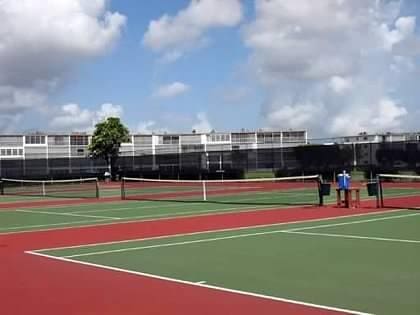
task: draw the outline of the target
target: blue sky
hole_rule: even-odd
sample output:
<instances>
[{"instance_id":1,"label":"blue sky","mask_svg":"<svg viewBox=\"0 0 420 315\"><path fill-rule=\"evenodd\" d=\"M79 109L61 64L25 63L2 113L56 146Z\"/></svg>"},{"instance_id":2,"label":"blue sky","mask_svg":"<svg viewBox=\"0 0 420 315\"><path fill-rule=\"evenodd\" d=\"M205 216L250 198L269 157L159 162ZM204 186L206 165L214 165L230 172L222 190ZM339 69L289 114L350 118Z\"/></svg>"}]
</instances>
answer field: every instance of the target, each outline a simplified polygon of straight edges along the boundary
<instances>
[{"instance_id":1,"label":"blue sky","mask_svg":"<svg viewBox=\"0 0 420 315\"><path fill-rule=\"evenodd\" d=\"M307 129L312 137L352 134L360 132L418 131L417 122L420 117L418 82L418 55L420 51L418 32L419 4L414 0L399 1L385 0L242 0L185 0L157 1L115 0L62 0L58 1L30 0L6 0L0 4L0 14L4 26L0 36L0 110L0 131L11 133L31 130L50 131L90 131L95 123L108 116L120 116L133 132L189 132L193 129L205 132L213 129L220 131L247 129Z\"/></svg>"}]
</instances>

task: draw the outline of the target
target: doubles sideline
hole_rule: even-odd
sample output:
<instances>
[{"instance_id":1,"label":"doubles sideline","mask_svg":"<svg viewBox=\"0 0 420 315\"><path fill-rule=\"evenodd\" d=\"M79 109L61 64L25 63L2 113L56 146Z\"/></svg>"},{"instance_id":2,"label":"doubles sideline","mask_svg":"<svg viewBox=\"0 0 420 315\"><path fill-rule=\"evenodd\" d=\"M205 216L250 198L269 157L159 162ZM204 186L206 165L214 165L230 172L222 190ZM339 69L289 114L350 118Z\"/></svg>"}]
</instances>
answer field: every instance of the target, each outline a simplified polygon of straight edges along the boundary
<instances>
[{"instance_id":1,"label":"doubles sideline","mask_svg":"<svg viewBox=\"0 0 420 315\"><path fill-rule=\"evenodd\" d=\"M360 236L337 234L315 233L301 232L302 231L312 229L332 227L346 225L350 225L374 222L411 217L420 215L420 213L409 213L409 214L389 216L369 219L318 225L288 229L281 229L277 230L256 232L225 236L204 238L200 239L166 243L143 246L139 246L106 250L63 256L66 258L74 258L79 257L100 255L114 253L142 250L148 249L178 246L199 243L205 243L223 240L236 239L282 233L294 234L327 236L342 237L360 239L379 241L410 243L420 244L420 240L411 240L388 238L383 238L371 236ZM162 238L170 238L202 234L212 234L224 232L232 232L244 230L243 228L239 229L225 230L210 231L178 235L173 235L162 237L114 242L83 245L50 249L44 249L33 251L34 252L39 252L55 250L61 250L75 248L111 245L124 243L137 242ZM287 223L265 226L265 227L294 224L293 222L287 222ZM247 229L262 228L261 226L257 227L247 227ZM304 223L310 221L300 221L296 223ZM325 220L316 220L322 222Z\"/></svg>"}]
</instances>

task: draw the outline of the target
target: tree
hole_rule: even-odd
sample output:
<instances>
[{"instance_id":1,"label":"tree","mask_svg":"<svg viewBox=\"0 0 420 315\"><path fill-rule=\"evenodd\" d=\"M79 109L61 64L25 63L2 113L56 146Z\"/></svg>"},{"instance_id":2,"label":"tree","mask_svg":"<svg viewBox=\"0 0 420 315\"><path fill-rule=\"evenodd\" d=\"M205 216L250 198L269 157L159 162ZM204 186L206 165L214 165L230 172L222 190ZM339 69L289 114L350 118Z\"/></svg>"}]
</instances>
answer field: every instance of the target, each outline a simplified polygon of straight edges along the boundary
<instances>
[{"instance_id":1,"label":"tree","mask_svg":"<svg viewBox=\"0 0 420 315\"><path fill-rule=\"evenodd\" d=\"M121 123L120 118L114 117L110 117L105 120L101 122L96 124L91 143L89 147L92 157L97 158L102 158L106 160L108 168L110 175L112 175L116 159L118 158L119 150L121 143L129 141L129 130Z\"/></svg>"}]
</instances>

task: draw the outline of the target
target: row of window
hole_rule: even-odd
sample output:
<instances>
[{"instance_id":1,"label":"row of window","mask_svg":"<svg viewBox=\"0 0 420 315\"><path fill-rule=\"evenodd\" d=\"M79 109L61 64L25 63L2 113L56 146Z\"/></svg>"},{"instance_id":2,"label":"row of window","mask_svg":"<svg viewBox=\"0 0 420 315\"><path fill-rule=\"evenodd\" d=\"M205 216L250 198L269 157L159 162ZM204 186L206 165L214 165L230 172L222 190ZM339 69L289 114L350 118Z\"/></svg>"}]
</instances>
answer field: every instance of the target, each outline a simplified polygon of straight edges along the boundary
<instances>
[{"instance_id":1,"label":"row of window","mask_svg":"<svg viewBox=\"0 0 420 315\"><path fill-rule=\"evenodd\" d=\"M50 136L49 135L48 140L49 145L67 145L68 143L68 136Z\"/></svg>"},{"instance_id":2,"label":"row of window","mask_svg":"<svg viewBox=\"0 0 420 315\"><path fill-rule=\"evenodd\" d=\"M225 133L227 134L211 134L207 135L207 142L230 142L231 140L235 143L255 143L255 133L235 133L231 134ZM274 132L272 133L257 133L257 143L281 143L281 132ZM75 146L85 146L89 144L89 137L86 135L70 135L70 145ZM25 137L25 144L46 144L46 135L29 135ZM159 144L180 144L180 135L164 135L159 137ZM68 145L68 136L59 135L55 136L48 136L48 143L52 145ZM300 140L305 140L305 132L283 132L283 140L289 139ZM135 143L151 144L152 140L150 136L142 138L135 135ZM194 143L193 139L186 138L187 142Z\"/></svg>"},{"instance_id":3,"label":"row of window","mask_svg":"<svg viewBox=\"0 0 420 315\"><path fill-rule=\"evenodd\" d=\"M233 133L232 136L232 143L255 143L255 133Z\"/></svg>"},{"instance_id":4,"label":"row of window","mask_svg":"<svg viewBox=\"0 0 420 315\"><path fill-rule=\"evenodd\" d=\"M258 133L257 136L257 143L263 144L272 143L281 143L281 133Z\"/></svg>"},{"instance_id":5,"label":"row of window","mask_svg":"<svg viewBox=\"0 0 420 315\"><path fill-rule=\"evenodd\" d=\"M89 144L89 140L87 135L71 135L70 138L70 144L73 145L87 145ZM25 137L25 143L28 144L45 144L46 142L46 136L40 135L31 135ZM48 140L50 144L59 145L67 145L68 143L68 136L49 136Z\"/></svg>"},{"instance_id":6,"label":"row of window","mask_svg":"<svg viewBox=\"0 0 420 315\"><path fill-rule=\"evenodd\" d=\"M22 156L23 154L23 149L1 149L0 152L0 156Z\"/></svg>"},{"instance_id":7,"label":"row of window","mask_svg":"<svg viewBox=\"0 0 420 315\"><path fill-rule=\"evenodd\" d=\"M179 136L177 135L164 135L159 137L159 144L179 144Z\"/></svg>"},{"instance_id":8,"label":"row of window","mask_svg":"<svg viewBox=\"0 0 420 315\"><path fill-rule=\"evenodd\" d=\"M0 136L0 146L22 146L23 144L23 137L21 136Z\"/></svg>"},{"instance_id":9,"label":"row of window","mask_svg":"<svg viewBox=\"0 0 420 315\"><path fill-rule=\"evenodd\" d=\"M210 142L229 142L230 140L230 134L209 134L211 135L207 135L207 141Z\"/></svg>"},{"instance_id":10,"label":"row of window","mask_svg":"<svg viewBox=\"0 0 420 315\"><path fill-rule=\"evenodd\" d=\"M88 136L86 135L72 135L70 138L70 144L73 145L88 145Z\"/></svg>"},{"instance_id":11,"label":"row of window","mask_svg":"<svg viewBox=\"0 0 420 315\"><path fill-rule=\"evenodd\" d=\"M45 136L37 135L33 135L29 136L26 136L25 139L25 143L28 144L45 144Z\"/></svg>"}]
</instances>

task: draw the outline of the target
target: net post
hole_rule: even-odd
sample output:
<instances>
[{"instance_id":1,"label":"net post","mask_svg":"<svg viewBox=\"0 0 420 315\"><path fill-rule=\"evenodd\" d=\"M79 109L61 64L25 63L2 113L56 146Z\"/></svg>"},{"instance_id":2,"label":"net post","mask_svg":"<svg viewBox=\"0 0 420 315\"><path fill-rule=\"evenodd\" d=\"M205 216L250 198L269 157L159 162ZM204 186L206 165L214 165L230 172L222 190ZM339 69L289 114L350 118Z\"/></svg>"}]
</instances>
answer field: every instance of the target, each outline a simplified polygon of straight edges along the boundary
<instances>
[{"instance_id":1,"label":"net post","mask_svg":"<svg viewBox=\"0 0 420 315\"><path fill-rule=\"evenodd\" d=\"M380 208L380 193L381 195L380 189L381 191L380 186L380 182L379 184L380 178L379 180L379 175L376 175L376 185L377 189L376 198L376 207L379 208Z\"/></svg>"},{"instance_id":2,"label":"net post","mask_svg":"<svg viewBox=\"0 0 420 315\"><path fill-rule=\"evenodd\" d=\"M99 193L99 185L97 177L95 183L96 194L96 198L100 199L99 198L100 196Z\"/></svg>"},{"instance_id":3,"label":"net post","mask_svg":"<svg viewBox=\"0 0 420 315\"><path fill-rule=\"evenodd\" d=\"M379 208L383 208L384 206L383 189L381 178L380 174L378 174L376 178L377 178L378 191L377 198L377 207Z\"/></svg>"},{"instance_id":4,"label":"net post","mask_svg":"<svg viewBox=\"0 0 420 315\"><path fill-rule=\"evenodd\" d=\"M42 196L46 196L45 183L45 181L42 181Z\"/></svg>"},{"instance_id":5,"label":"net post","mask_svg":"<svg viewBox=\"0 0 420 315\"><path fill-rule=\"evenodd\" d=\"M204 201L207 201L207 195L206 188L207 190L206 185L206 180L203 180L202 182L203 198Z\"/></svg>"},{"instance_id":6,"label":"net post","mask_svg":"<svg viewBox=\"0 0 420 315\"><path fill-rule=\"evenodd\" d=\"M122 177L121 182L121 199L124 200L125 200L125 177Z\"/></svg>"},{"instance_id":7,"label":"net post","mask_svg":"<svg viewBox=\"0 0 420 315\"><path fill-rule=\"evenodd\" d=\"M323 206L324 204L324 199L322 189L322 184L323 182L322 175L319 175L318 180L318 186L319 202L319 206Z\"/></svg>"}]
</instances>

